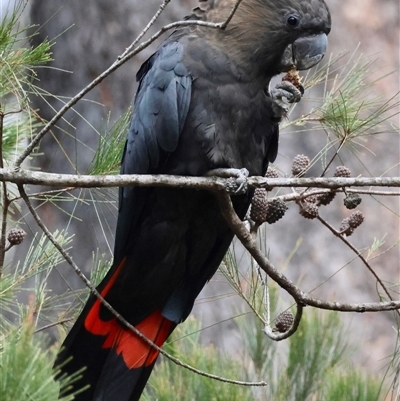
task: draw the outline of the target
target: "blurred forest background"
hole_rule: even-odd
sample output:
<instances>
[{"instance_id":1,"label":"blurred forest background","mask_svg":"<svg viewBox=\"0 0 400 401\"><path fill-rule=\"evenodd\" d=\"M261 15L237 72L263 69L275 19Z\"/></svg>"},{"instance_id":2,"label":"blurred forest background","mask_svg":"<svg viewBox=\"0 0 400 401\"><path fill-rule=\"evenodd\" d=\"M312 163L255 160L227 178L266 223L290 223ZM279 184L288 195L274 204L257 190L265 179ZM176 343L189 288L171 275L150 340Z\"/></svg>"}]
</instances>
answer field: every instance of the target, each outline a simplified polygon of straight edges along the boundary
<instances>
[{"instance_id":1,"label":"blurred forest background","mask_svg":"<svg viewBox=\"0 0 400 401\"><path fill-rule=\"evenodd\" d=\"M30 0L24 17L37 27L39 33L33 39L38 43L47 38L54 41L52 68L39 69L39 86L58 97L33 98L34 107L43 119L49 120L65 101L77 93L116 59L142 30L159 7L160 0L83 1L79 0ZM321 298L343 302L365 302L378 300L376 284L371 275L359 261L350 264L355 255L318 222L306 220L299 215L297 205L292 205L283 220L268 227L266 244L271 260L305 291ZM41 154L31 162L44 171L68 173L72 172L85 173L90 163L102 132L131 105L136 89L135 75L141 64L152 54L157 44L153 44L101 83L71 110L43 142L40 149ZM333 28L329 38L329 54L337 55L347 50L350 55L355 51L376 61L370 69L369 80L384 76L373 89L387 99L399 92L400 5L398 0L326 0L332 12ZM93 266L93 252L98 251L107 260L112 258L116 212L114 202L117 191L84 191L76 191L59 209L50 203L43 204L38 211L49 228L66 228L74 237L71 254L82 271L89 272ZM384 281L400 280L400 258L398 246L391 247L399 240L399 201L397 197L376 199L364 196L360 208L366 216L366 221L350 240L359 248L371 247L375 237L386 241L378 253L388 250L371 264ZM233 329L235 313L241 308L239 299L218 273L200 296L193 312L202 318L203 326L213 326L201 333L202 342L210 342L233 353L237 351L237 338ZM356 355L356 363L367 367L372 372L379 372L386 362L384 358L394 352L396 337L393 312L361 315L346 314L352 333L364 352ZM376 176L400 176L400 143L398 132L382 136L370 136L363 151L341 153L341 162L352 169L353 175ZM299 153L314 158L326 144L324 133L289 127L281 133L279 154L275 166L285 174L290 174L291 159ZM151 32L169 22L182 19L196 4L196 0L172 0ZM55 292L84 286L65 263L52 274L51 285ZM342 197L337 197L332 205L324 210L324 217L337 227L350 212L343 207ZM317 104L306 98L294 111L290 119L308 111ZM29 236L37 231L36 225L27 219L25 228ZM322 96L321 88L305 95L317 99ZM321 174L321 164L316 162L310 174ZM400 119L397 115L391 122L398 125ZM337 63L346 63L350 56L346 56ZM291 300L284 298L286 308ZM10 3L2 0L2 8ZM234 250L240 255L240 245Z\"/></svg>"}]
</instances>

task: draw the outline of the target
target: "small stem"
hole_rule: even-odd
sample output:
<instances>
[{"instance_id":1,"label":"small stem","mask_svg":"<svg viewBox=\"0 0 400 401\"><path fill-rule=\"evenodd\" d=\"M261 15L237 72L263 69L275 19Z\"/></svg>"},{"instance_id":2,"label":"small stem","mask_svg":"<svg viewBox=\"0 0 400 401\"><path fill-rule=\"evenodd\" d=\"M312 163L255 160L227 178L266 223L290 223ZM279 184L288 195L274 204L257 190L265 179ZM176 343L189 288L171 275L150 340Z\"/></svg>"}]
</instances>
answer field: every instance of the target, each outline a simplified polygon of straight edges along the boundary
<instances>
[{"instance_id":1,"label":"small stem","mask_svg":"<svg viewBox=\"0 0 400 401\"><path fill-rule=\"evenodd\" d=\"M338 148L335 152L331 159L326 166L324 170L321 174L321 177L323 177L326 173L330 166L338 155L340 151L344 145L346 141L347 137L346 135L342 140Z\"/></svg>"},{"instance_id":2,"label":"small stem","mask_svg":"<svg viewBox=\"0 0 400 401\"><path fill-rule=\"evenodd\" d=\"M1 103L0 106L0 168L4 168L3 155L3 139L4 121L4 113L1 108Z\"/></svg>"},{"instance_id":3,"label":"small stem","mask_svg":"<svg viewBox=\"0 0 400 401\"><path fill-rule=\"evenodd\" d=\"M10 248L6 248L6 241L7 219L8 211L10 203L7 192L7 184L4 180L1 185L2 185L2 204L3 208L1 224L0 241L0 278L1 278L3 270L5 258L5 253ZM3 157L3 150L2 146L3 140L4 118L4 114L2 110L0 104L0 168L4 168Z\"/></svg>"},{"instance_id":4,"label":"small stem","mask_svg":"<svg viewBox=\"0 0 400 401\"><path fill-rule=\"evenodd\" d=\"M383 282L373 269L368 262L356 248L343 236L341 232L338 231L333 227L324 219L320 215L316 218L326 227L337 237L347 245L357 256L364 264L371 273L375 278L380 285L391 301L394 301L390 293L387 288ZM398 315L400 316L400 310L397 310Z\"/></svg>"},{"instance_id":5,"label":"small stem","mask_svg":"<svg viewBox=\"0 0 400 401\"><path fill-rule=\"evenodd\" d=\"M11 249L11 248L15 245L10 243L4 248L4 252L6 252ZM0 277L1 279L1 275L0 273Z\"/></svg>"},{"instance_id":6,"label":"small stem","mask_svg":"<svg viewBox=\"0 0 400 401\"><path fill-rule=\"evenodd\" d=\"M35 330L35 333L37 333L45 330L58 325L73 321L75 319L71 318L66 319L62 320L46 325L41 327Z\"/></svg>"},{"instance_id":7,"label":"small stem","mask_svg":"<svg viewBox=\"0 0 400 401\"><path fill-rule=\"evenodd\" d=\"M220 24L219 28L224 30L228 25L232 19L237 10L239 6L242 1L243 0L237 0L232 9L230 13L230 14L225 22L221 24Z\"/></svg>"},{"instance_id":8,"label":"small stem","mask_svg":"<svg viewBox=\"0 0 400 401\"><path fill-rule=\"evenodd\" d=\"M153 25L170 2L172 0L164 0L162 4L160 6L158 10L147 25L132 43L124 52L123 54L118 57L118 61L119 60L123 59L126 55L130 53L132 50Z\"/></svg>"},{"instance_id":9,"label":"small stem","mask_svg":"<svg viewBox=\"0 0 400 401\"><path fill-rule=\"evenodd\" d=\"M265 279L262 277L260 265L256 264L256 268L257 274L263 288L263 295L264 317L264 325L269 327L270 323L270 308L269 289L267 283L268 276L266 275L265 274Z\"/></svg>"}]
</instances>

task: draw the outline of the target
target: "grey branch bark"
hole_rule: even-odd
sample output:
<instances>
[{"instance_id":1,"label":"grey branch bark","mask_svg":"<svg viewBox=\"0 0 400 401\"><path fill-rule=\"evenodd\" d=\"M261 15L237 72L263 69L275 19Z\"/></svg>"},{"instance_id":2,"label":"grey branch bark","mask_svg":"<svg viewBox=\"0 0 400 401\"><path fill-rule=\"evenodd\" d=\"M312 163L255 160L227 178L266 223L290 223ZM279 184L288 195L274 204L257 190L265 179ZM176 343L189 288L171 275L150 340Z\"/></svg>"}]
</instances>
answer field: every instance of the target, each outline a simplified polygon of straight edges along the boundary
<instances>
[{"instance_id":1,"label":"grey branch bark","mask_svg":"<svg viewBox=\"0 0 400 401\"><path fill-rule=\"evenodd\" d=\"M159 175L84 175L62 174L39 172L23 169L17 170L10 168L0 168L0 181L13 183L23 185L27 184L34 185L43 185L51 187L61 187L66 186L78 188L97 188L135 186L152 186L156 187L167 186L178 188L207 189L205 190L225 190L228 179L217 177L197 177L181 176ZM347 178L278 178L248 177L248 187L261 188L268 186L275 187L304 187L337 189L345 187L400 187L400 177L377 177L369 178L365 177Z\"/></svg>"}]
</instances>

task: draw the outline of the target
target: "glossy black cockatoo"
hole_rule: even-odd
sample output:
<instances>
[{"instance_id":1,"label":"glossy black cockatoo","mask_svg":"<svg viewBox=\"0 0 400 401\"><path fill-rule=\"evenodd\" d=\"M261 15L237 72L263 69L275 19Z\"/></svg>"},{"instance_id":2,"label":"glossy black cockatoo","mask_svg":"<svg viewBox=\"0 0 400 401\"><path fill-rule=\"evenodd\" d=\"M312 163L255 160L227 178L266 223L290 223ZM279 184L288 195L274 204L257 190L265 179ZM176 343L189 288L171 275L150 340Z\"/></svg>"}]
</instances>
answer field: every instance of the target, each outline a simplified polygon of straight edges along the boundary
<instances>
[{"instance_id":1,"label":"glossy black cockatoo","mask_svg":"<svg viewBox=\"0 0 400 401\"><path fill-rule=\"evenodd\" d=\"M292 84L284 83L269 91L270 78L295 67L299 70L309 69L320 61L325 53L331 25L330 15L324 0L243 0L225 30L192 25L177 29L142 66L137 75L139 83L132 119L122 159L122 174L164 174L202 176L221 168L247 169L250 175L262 176L277 155L279 123L285 113L287 102L299 101L301 94ZM115 310L157 345L161 346L177 325L186 319L200 291L216 271L234 236L221 215L217 200L211 192L186 189L130 187L121 189L113 265L97 290ZM138 400L148 379L159 353L121 323L93 294L64 343L55 365L61 364L72 357L62 368L62 373L72 373L85 366L82 379L75 384L76 389L88 384L90 388L77 396L77 400L115 401ZM203 0L187 19L214 22L224 21L232 10L235 0ZM249 206L252 193L231 196L236 212L243 219Z\"/></svg>"}]
</instances>

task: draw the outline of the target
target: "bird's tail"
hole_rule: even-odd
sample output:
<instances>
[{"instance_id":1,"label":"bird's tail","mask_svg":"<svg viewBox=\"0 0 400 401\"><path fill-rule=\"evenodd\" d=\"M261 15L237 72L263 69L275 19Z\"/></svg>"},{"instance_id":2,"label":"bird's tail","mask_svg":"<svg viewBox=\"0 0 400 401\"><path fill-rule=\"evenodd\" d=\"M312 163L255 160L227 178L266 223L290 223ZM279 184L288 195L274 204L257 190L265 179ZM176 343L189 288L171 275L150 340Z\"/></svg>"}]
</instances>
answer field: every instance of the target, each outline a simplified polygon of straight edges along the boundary
<instances>
[{"instance_id":1,"label":"bird's tail","mask_svg":"<svg viewBox=\"0 0 400 401\"><path fill-rule=\"evenodd\" d=\"M153 347L128 328L123 326L116 317L106 320L102 319L100 313L101 302L98 298L92 297L67 337L55 364L56 368L60 366L61 374L65 373L69 375L85 367L81 378L75 382L73 388L70 392L89 386L89 388L76 395L74 400L81 401L107 401L111 400L126 401L135 401L139 399L156 361L159 352ZM176 326L176 324L162 316L161 311L157 310L135 326L143 335L157 345L161 347ZM124 263L124 260L106 281L106 285L101 289L100 293L104 298L113 284Z\"/></svg>"}]
</instances>

